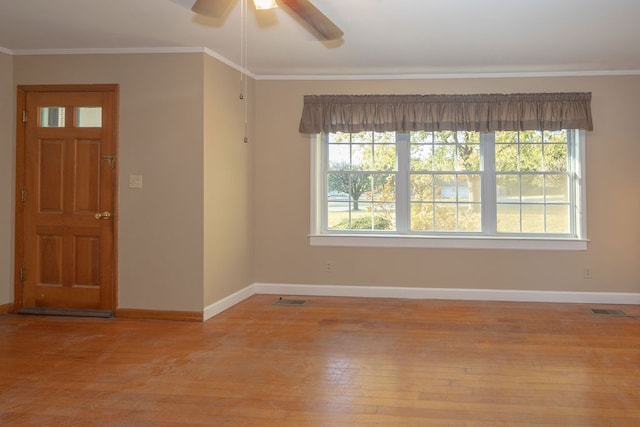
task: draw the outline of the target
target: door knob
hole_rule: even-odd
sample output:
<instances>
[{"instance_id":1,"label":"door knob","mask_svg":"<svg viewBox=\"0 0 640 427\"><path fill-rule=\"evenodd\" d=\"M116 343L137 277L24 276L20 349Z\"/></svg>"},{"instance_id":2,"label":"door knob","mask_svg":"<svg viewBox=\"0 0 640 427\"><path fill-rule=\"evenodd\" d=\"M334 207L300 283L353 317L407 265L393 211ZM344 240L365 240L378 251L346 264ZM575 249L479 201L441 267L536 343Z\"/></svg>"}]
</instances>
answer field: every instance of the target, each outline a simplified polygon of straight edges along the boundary
<instances>
[{"instance_id":1,"label":"door knob","mask_svg":"<svg viewBox=\"0 0 640 427\"><path fill-rule=\"evenodd\" d=\"M101 213L96 213L95 216L96 219L109 219L111 216L111 212L107 211L105 211Z\"/></svg>"}]
</instances>

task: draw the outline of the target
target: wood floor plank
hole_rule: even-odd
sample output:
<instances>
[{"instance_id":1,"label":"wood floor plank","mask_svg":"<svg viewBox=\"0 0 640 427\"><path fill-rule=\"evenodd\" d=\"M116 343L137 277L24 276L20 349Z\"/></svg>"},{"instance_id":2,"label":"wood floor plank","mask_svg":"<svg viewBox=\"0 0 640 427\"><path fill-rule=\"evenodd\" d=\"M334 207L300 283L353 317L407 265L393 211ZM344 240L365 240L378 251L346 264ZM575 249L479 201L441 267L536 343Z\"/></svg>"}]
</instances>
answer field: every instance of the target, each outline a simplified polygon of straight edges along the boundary
<instances>
[{"instance_id":1,"label":"wood floor plank","mask_svg":"<svg viewBox=\"0 0 640 427\"><path fill-rule=\"evenodd\" d=\"M562 304L307 297L305 306L276 306L274 296L255 295L203 324L125 319L94 319L7 315L0 317L0 425L31 426L285 426L640 426L640 307ZM626 310L627 317L596 316L589 308L614 308Z\"/></svg>"}]
</instances>

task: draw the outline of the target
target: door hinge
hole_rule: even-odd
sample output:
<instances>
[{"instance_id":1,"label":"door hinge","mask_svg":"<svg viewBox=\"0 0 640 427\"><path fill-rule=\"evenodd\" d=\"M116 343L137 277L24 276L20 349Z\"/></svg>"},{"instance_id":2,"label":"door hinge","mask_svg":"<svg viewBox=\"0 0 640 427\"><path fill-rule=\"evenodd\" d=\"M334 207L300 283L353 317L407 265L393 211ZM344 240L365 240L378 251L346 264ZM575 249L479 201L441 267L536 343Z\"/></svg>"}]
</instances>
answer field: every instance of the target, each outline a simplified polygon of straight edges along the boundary
<instances>
[{"instance_id":1,"label":"door hinge","mask_svg":"<svg viewBox=\"0 0 640 427\"><path fill-rule=\"evenodd\" d=\"M21 202L24 203L26 202L26 193L27 195L26 189L23 188L21 191Z\"/></svg>"},{"instance_id":2,"label":"door hinge","mask_svg":"<svg viewBox=\"0 0 640 427\"><path fill-rule=\"evenodd\" d=\"M114 156L103 156L104 160L108 162L110 167L113 169L115 168L116 157Z\"/></svg>"},{"instance_id":3,"label":"door hinge","mask_svg":"<svg viewBox=\"0 0 640 427\"><path fill-rule=\"evenodd\" d=\"M25 267L23 266L21 266L19 273L19 279L21 283L24 283Z\"/></svg>"},{"instance_id":4,"label":"door hinge","mask_svg":"<svg viewBox=\"0 0 640 427\"><path fill-rule=\"evenodd\" d=\"M22 122L25 123L27 122L27 112L28 111L24 110L22 112Z\"/></svg>"}]
</instances>

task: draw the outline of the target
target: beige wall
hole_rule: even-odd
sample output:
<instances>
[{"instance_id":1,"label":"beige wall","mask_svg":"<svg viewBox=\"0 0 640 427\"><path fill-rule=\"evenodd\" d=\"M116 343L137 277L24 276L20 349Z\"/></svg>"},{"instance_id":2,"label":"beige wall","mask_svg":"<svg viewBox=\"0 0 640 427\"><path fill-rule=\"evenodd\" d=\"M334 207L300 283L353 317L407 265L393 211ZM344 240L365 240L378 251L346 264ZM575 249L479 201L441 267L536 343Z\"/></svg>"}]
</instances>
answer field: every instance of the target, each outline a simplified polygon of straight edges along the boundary
<instances>
[{"instance_id":1,"label":"beige wall","mask_svg":"<svg viewBox=\"0 0 640 427\"><path fill-rule=\"evenodd\" d=\"M391 80L365 81L257 81L256 162L256 258L255 281L268 283L319 284L533 290L624 292L640 292L640 176L637 165L640 154L637 125L640 108L640 76L613 76L607 77L475 79ZM595 131L587 133L587 174L588 250L579 252L350 248L311 247L308 242L309 224L309 137L297 132L304 94L375 94L501 93L533 92L591 91ZM593 279L583 279L584 266L592 267ZM326 273L323 267L326 261L333 262L333 272Z\"/></svg>"},{"instance_id":2,"label":"beige wall","mask_svg":"<svg viewBox=\"0 0 640 427\"><path fill-rule=\"evenodd\" d=\"M207 56L200 54L0 56L0 113L0 169L0 293L0 304L11 301L13 169L15 84L120 83L119 196L119 308L197 311L254 282L277 283L621 292L640 292L640 221L636 220L640 209L640 175L635 170L640 151L634 127L640 104L640 76L557 78L464 79L349 81L250 81L249 144L244 144L243 106L239 99L239 73ZM329 93L478 93L524 91L591 91L595 130L587 134L587 190L589 250L578 252L344 248L310 247L309 242L309 137L297 133L303 95ZM127 188L129 174L143 174L144 189L136 190ZM583 267L592 267L593 279L583 279ZM333 272L325 273L323 266L328 260L333 263Z\"/></svg>"},{"instance_id":3,"label":"beige wall","mask_svg":"<svg viewBox=\"0 0 640 427\"><path fill-rule=\"evenodd\" d=\"M13 88L13 58L9 55L0 53L0 305L12 303L13 295L13 285L12 281L13 273L13 225L14 163L14 148L13 138L15 99Z\"/></svg>"},{"instance_id":4,"label":"beige wall","mask_svg":"<svg viewBox=\"0 0 640 427\"><path fill-rule=\"evenodd\" d=\"M118 262L119 266L119 308L201 311L203 306L203 123L203 54L123 54L119 55L77 55L15 56L15 84L116 83L120 85ZM128 189L129 174L143 175L143 190Z\"/></svg>"},{"instance_id":5,"label":"beige wall","mask_svg":"<svg viewBox=\"0 0 640 427\"><path fill-rule=\"evenodd\" d=\"M244 103L239 99L240 89L238 72L210 57L205 57L204 78L204 281L204 303L205 307L251 284L253 276L253 154L256 143L253 137L253 82L249 79L248 114L248 127L249 143L244 144Z\"/></svg>"}]
</instances>

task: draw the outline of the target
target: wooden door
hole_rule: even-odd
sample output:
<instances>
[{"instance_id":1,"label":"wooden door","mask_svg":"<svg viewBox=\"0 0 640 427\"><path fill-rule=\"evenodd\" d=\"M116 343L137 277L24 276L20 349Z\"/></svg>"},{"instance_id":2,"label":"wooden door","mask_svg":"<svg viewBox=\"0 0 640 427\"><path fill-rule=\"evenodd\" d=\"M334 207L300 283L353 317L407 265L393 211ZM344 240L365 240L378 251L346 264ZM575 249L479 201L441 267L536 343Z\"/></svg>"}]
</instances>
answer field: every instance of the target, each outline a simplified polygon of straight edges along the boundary
<instances>
[{"instance_id":1,"label":"wooden door","mask_svg":"<svg viewBox=\"0 0 640 427\"><path fill-rule=\"evenodd\" d=\"M16 306L21 312L64 311L114 311L116 188L116 113L117 85L100 86L43 86L19 88L19 106L23 104L24 114L18 128L23 127L18 133L18 151L23 150L17 155L18 187L16 242Z\"/></svg>"}]
</instances>

